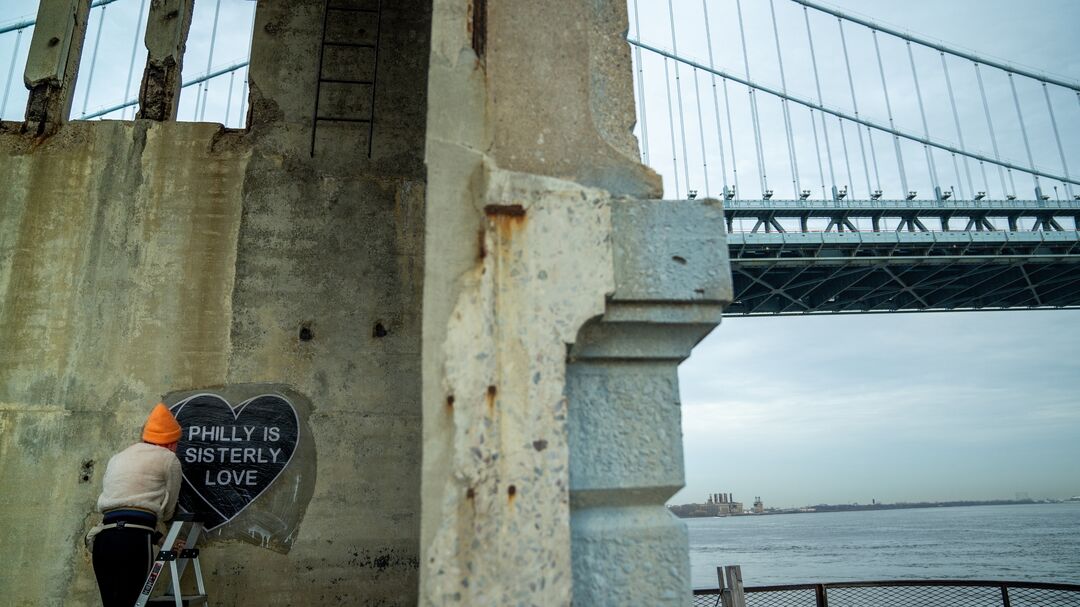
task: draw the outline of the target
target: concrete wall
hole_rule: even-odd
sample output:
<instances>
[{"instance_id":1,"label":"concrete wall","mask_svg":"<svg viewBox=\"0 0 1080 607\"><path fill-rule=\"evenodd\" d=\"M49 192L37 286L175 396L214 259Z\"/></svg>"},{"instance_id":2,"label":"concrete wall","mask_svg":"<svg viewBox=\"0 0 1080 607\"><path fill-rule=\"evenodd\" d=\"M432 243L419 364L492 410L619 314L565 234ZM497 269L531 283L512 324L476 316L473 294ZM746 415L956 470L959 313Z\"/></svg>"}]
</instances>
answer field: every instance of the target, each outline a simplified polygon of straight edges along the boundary
<instances>
[{"instance_id":1,"label":"concrete wall","mask_svg":"<svg viewBox=\"0 0 1080 607\"><path fill-rule=\"evenodd\" d=\"M310 400L317 479L295 538L286 554L242 542L212 543L203 557L212 599L223 605L415 604L418 575L420 452L420 304L426 178L423 164L430 9L421 1L400 2L384 8L375 136L369 160L367 125L320 124L314 158L309 151L323 1L259 2L253 46L250 130L226 133L217 125L144 121L61 124L53 134L39 137L19 123L0 124L0 356L0 551L5 555L0 581L6 605L94 605L97 591L81 537L93 522L92 512L107 458L135 440L148 408L167 392L250 382L285 384ZM345 111L355 95L327 95L325 111ZM355 69L358 59L327 55L327 69ZM342 36L368 36L371 25L341 23ZM304 326L314 335L308 342L298 337Z\"/></svg>"}]
</instances>

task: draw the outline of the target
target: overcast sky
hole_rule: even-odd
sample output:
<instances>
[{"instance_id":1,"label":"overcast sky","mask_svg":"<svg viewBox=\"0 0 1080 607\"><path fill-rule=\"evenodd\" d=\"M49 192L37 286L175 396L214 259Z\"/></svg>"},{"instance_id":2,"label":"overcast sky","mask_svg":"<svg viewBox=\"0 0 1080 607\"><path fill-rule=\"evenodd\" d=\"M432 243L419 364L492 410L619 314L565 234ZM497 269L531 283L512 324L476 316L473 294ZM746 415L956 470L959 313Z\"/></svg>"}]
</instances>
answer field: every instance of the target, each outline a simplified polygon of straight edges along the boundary
<instances>
[{"instance_id":1,"label":"overcast sky","mask_svg":"<svg viewBox=\"0 0 1080 607\"><path fill-rule=\"evenodd\" d=\"M672 502L702 501L708 492L731 492L748 503L757 494L769 505L881 501L1010 498L1023 491L1035 498L1080 495L1080 311L1006 312L727 319L681 367L687 486ZM832 0L832 4L893 26L985 54L1080 81L1080 2L1069 0ZM107 8L92 85L88 73L101 9L94 9L73 115L117 103L136 92L146 50L138 43L132 85L127 80L138 13L145 0L118 0ZM686 130L690 186L705 195L702 142L709 168L710 194L718 197L723 180L709 78L698 73L701 98L695 96L693 70L681 70L684 130L673 111L679 156ZM650 164L664 175L668 196L675 197L675 170L680 171L680 195L688 188L681 157L673 160L662 60L647 54L644 61ZM843 159L839 126L828 121L836 183L866 198L866 169L891 199L901 193L892 141L879 133L873 137L880 170L862 164L856 131L845 126L851 175ZM788 88L795 95L816 99L802 8L787 0L775 0ZM810 11L825 104L852 111L836 20ZM780 80L768 1L742 0L752 79L779 88ZM922 130L905 47L894 39L880 39L896 125L918 134ZM865 29L845 28L862 116L887 123L872 42ZM778 198L790 198L794 191L780 104L762 95L759 100L767 173ZM914 49L932 138L958 143L938 55ZM746 90L734 84L729 89L741 197L761 197ZM974 72L968 63L949 60L967 147L992 154ZM1061 167L1041 90L1028 80L1016 81L1037 165L1059 172ZM708 0L715 66L736 75L745 75L734 0ZM221 0L220 32L211 67L222 68L246 57L251 24L252 2ZM1006 77L989 69L983 73L1003 157L1027 162ZM801 186L821 198L822 172L831 186L827 155L819 172L816 149L824 150L824 131L816 148L807 110L791 105ZM0 88L12 78L3 118L20 119L26 101L21 76L30 30L25 31L13 63L14 34L0 35ZM675 1L677 43L680 54L708 63L701 1ZM199 0L185 64L185 80L206 71L216 0ZM205 119L223 121L229 100L229 125L241 125L244 70L211 83ZM1080 169L1080 105L1070 93L1052 89L1052 100L1074 176ZM666 1L639 0L642 41L669 49L673 48ZM920 145L901 145L910 187L925 197L930 193L929 170ZM0 0L0 25L35 14L34 0ZM969 189L964 172L957 178L949 155L935 154L941 184ZM973 162L974 188L999 199L1004 194L996 169L988 166L986 183ZM181 120L197 117L195 88L181 96ZM1030 176L1016 174L1013 180L1019 198L1032 198ZM725 149L729 183L733 183L731 146ZM721 136L728 137L721 96ZM631 36L637 35L631 0Z\"/></svg>"},{"instance_id":2,"label":"overcast sky","mask_svg":"<svg viewBox=\"0 0 1080 607\"><path fill-rule=\"evenodd\" d=\"M681 367L687 486L671 502L703 501L708 492L730 492L747 504L760 495L768 507L823 503L1012 498L1020 491L1034 498L1080 495L1080 311L1012 311L773 318L727 318ZM833 0L833 6L983 54L1080 80L1080 3L1068 0L1016 2L1000 0ZM801 7L785 0L775 0L789 91L816 98ZM653 166L664 174L668 197L675 194L662 61L646 58L646 96ZM835 19L810 12L826 105L852 109ZM865 29L845 26L861 115L887 122L872 43ZM780 88L768 1L742 0L753 78ZM897 126L922 133L906 48L882 37L881 44ZM986 69L983 74L1002 155L1027 164L1007 77ZM915 51L932 137L957 142L938 55ZM992 153L971 63L949 60L967 147ZM791 174L779 102L760 96L767 167L778 197L791 198ZM1062 169L1039 86L1016 80L1037 166ZM734 0L709 1L716 66L740 76L744 72ZM746 89L729 87L743 196L759 198ZM700 1L675 3L678 53L708 62ZM1073 176L1080 170L1080 108L1074 94L1050 91ZM808 111L792 106L793 120L803 120L796 142L803 187L822 197ZM681 71L692 185L701 191L700 154L692 72ZM671 49L667 2L640 2L643 41ZM920 145L905 143L902 151L911 185L925 199L930 191L929 171ZM890 138L874 135L886 198L895 197L900 187ZM865 199L865 178L853 129L846 131L856 194ZM716 132L706 75L700 73L705 131ZM713 196L718 195L718 146L706 139ZM837 130L831 132L837 183L847 184ZM949 155L935 155L943 184L957 183ZM1030 176L1015 174L1018 197L1032 199ZM1001 198L1000 181L995 168L987 167L991 196ZM973 162L975 190L986 189Z\"/></svg>"}]
</instances>

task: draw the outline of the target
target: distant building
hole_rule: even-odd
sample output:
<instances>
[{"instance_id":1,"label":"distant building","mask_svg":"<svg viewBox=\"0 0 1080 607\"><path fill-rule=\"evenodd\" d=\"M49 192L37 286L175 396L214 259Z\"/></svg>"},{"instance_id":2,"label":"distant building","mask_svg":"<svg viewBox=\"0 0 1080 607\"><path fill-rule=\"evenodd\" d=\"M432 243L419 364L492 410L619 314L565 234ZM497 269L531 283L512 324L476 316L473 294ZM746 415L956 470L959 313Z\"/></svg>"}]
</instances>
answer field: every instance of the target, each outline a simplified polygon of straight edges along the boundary
<instances>
[{"instance_id":1,"label":"distant building","mask_svg":"<svg viewBox=\"0 0 1080 607\"><path fill-rule=\"evenodd\" d=\"M726 516L746 514L743 503L734 501L731 493L714 493L708 495L705 503L697 503L669 506L670 511L681 518Z\"/></svg>"},{"instance_id":2,"label":"distant building","mask_svg":"<svg viewBox=\"0 0 1080 607\"><path fill-rule=\"evenodd\" d=\"M753 512L756 514L761 514L764 512L764 508L763 503L760 496L756 496L753 505Z\"/></svg>"}]
</instances>

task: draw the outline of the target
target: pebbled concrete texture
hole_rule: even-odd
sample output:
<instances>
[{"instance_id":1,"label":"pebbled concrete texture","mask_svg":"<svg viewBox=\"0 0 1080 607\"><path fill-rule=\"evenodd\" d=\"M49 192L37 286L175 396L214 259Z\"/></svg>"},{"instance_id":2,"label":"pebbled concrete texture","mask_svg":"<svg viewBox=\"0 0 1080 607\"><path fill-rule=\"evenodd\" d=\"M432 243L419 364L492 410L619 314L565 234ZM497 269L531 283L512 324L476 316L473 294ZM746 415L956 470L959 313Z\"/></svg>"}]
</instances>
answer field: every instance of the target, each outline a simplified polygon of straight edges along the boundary
<instances>
[{"instance_id":1,"label":"pebbled concrete texture","mask_svg":"<svg viewBox=\"0 0 1080 607\"><path fill-rule=\"evenodd\" d=\"M213 148L218 126L71 123L50 139L31 148L19 135L0 133L0 182L8 184L0 194L0 385L0 487L0 548L9 555L0 577L6 600L15 605L94 604L96 588L81 537L93 523L91 517L108 457L136 439L150 405L171 387L223 384L229 344L230 297L240 215L238 202L249 152L225 145Z\"/></svg>"},{"instance_id":2,"label":"pebbled concrete texture","mask_svg":"<svg viewBox=\"0 0 1080 607\"><path fill-rule=\"evenodd\" d=\"M690 605L688 542L684 526L663 504L684 485L677 366L720 321L723 307L733 298L721 204L715 200L698 201L618 201L612 207L613 260L616 289L606 303L604 314L583 325L569 351L567 382L573 576L573 604L594 605L646 604L655 605Z\"/></svg>"},{"instance_id":3,"label":"pebbled concrete texture","mask_svg":"<svg viewBox=\"0 0 1080 607\"><path fill-rule=\"evenodd\" d=\"M502 605L515 604L567 604L570 597L568 491L566 476L569 453L566 440L566 402L564 397L565 347L580 325L603 310L604 295L614 288L611 257L609 194L560 180L500 171L488 171L483 199L485 217L476 267L462 279L464 284L451 314L443 350L442 400L439 410L427 413L444 417L453 436L448 469L437 503L425 503L440 519L424 554L428 567L421 592L422 604Z\"/></svg>"},{"instance_id":4,"label":"pebbled concrete texture","mask_svg":"<svg viewBox=\"0 0 1080 607\"><path fill-rule=\"evenodd\" d=\"M616 2L478 2L434 0L426 160L430 187L426 215L423 345L424 458L422 488L420 604L541 605L689 605L689 567L685 529L662 505L683 483L676 366L718 321L731 292L721 206L715 202L633 200L660 194L659 178L637 162L629 52L621 37L626 27L625 7Z\"/></svg>"}]
</instances>

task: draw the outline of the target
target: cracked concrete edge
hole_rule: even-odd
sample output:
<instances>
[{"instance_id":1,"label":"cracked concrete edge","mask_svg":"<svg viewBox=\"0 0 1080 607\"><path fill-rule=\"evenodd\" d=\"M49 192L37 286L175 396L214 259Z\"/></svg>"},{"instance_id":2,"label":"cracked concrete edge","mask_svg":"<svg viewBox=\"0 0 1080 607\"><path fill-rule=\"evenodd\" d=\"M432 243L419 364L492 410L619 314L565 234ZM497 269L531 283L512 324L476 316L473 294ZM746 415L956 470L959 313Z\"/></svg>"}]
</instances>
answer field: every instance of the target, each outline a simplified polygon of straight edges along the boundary
<instances>
[{"instance_id":1,"label":"cracked concrete edge","mask_svg":"<svg viewBox=\"0 0 1080 607\"><path fill-rule=\"evenodd\" d=\"M614 291L614 267L611 243L611 198L608 192L557 179L499 170L485 165L480 199L483 204L482 245L473 268L463 274L441 349L440 394L425 389L425 427L432 416L444 417L439 424L450 444L437 455L443 466L436 478L430 478L432 453L425 449L425 523L432 527L425 535L421 600L423 604L568 604L570 599L569 461L565 396L566 348L587 320L603 313L606 297Z\"/></svg>"}]
</instances>

